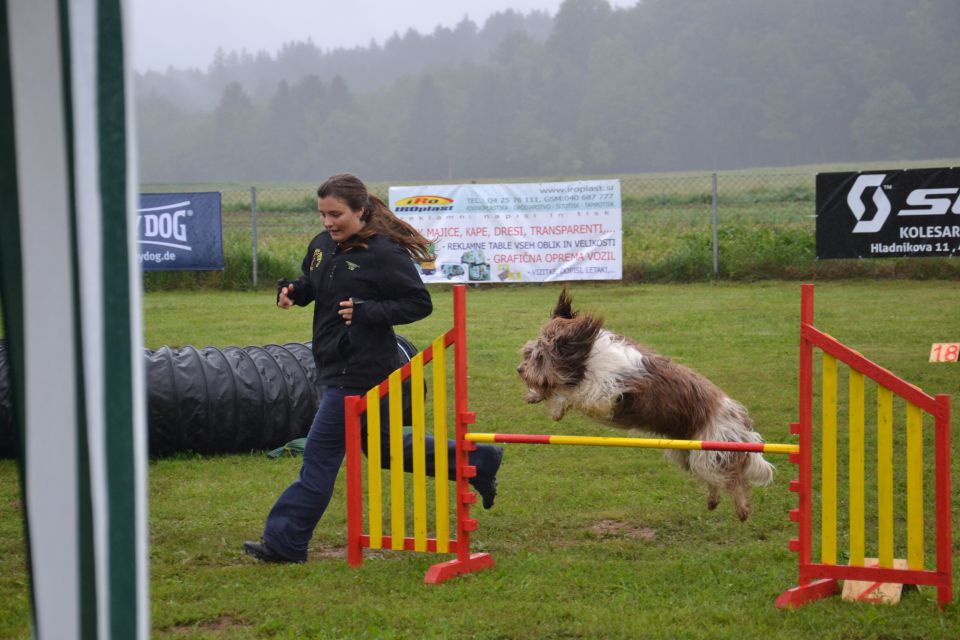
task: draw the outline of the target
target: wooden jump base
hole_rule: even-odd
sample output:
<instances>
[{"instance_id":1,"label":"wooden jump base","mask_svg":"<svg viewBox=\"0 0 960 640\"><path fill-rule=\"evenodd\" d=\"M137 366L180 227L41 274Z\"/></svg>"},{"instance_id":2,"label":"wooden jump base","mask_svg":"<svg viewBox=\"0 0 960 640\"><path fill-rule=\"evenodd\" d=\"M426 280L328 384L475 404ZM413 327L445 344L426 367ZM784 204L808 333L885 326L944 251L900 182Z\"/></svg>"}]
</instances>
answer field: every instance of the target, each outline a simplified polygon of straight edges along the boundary
<instances>
[{"instance_id":1,"label":"wooden jump base","mask_svg":"<svg viewBox=\"0 0 960 640\"><path fill-rule=\"evenodd\" d=\"M950 396L931 397L813 326L813 285L801 286L799 422L790 424L790 433L799 436L798 444L749 443L527 434L469 433L468 428L477 418L468 410L466 365L465 286L454 286L454 327L363 397L346 398L348 558L351 567L362 564L364 548L455 553L456 559L431 566L424 579L428 583L440 583L453 577L495 566L490 554L470 552L470 532L477 529L477 520L470 517L470 507L477 499L468 482L477 472L467 459L478 443L508 443L694 450L725 450L789 455L789 462L798 466L798 479L789 482L789 490L798 494L798 508L789 511L790 520L798 523L798 537L789 541L789 548L799 554L799 585L778 596L776 607L796 607L839 591L838 579L936 586L938 603L943 607L952 601L952 567L950 483ZM427 537L426 475L424 454L425 416L424 399L413 393L413 537L405 533L400 384L409 377L415 389L423 385L425 364L433 363L433 435L436 442L434 463L437 470L447 469L446 347L454 346L454 437L456 442L455 537L450 535L448 483L443 472L435 485L435 537ZM865 566L864 378L877 384L878 498L878 566ZM850 369L849 414L849 548L850 565L837 565L837 362ZM895 396L906 401L907 569L893 568L893 400ZM922 413L935 417L935 470L936 570L924 569L923 462ZM817 562L813 558L813 349L823 352L820 481L820 554ZM391 535L383 535L379 399L389 396ZM363 484L361 428L363 414L367 414L368 460L368 533L364 533Z\"/></svg>"}]
</instances>

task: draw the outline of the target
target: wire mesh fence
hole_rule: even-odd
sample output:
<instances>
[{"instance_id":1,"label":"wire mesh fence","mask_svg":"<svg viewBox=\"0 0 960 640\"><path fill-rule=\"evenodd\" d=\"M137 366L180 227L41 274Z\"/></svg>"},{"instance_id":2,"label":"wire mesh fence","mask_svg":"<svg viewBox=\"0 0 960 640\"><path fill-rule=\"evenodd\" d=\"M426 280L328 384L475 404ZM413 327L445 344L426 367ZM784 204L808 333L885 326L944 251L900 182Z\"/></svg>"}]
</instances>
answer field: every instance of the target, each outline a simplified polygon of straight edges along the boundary
<instances>
[{"instance_id":1,"label":"wire mesh fence","mask_svg":"<svg viewBox=\"0 0 960 640\"><path fill-rule=\"evenodd\" d=\"M815 172L761 170L706 173L620 175L602 177L621 180L623 244L623 279L629 281L685 281L718 278L740 279L821 275L910 275L918 271L914 263L904 268L903 261L891 261L892 266L856 265L843 266L817 264L815 253ZM305 248L313 236L323 228L316 212L316 184L308 183L145 185L143 192L217 191L221 193L224 249L227 269L215 285L241 287L262 285L298 272ZM368 182L370 191L386 201L389 186L445 184L441 182L420 181L413 183ZM147 285L181 284L191 276L150 274ZM953 277L960 271L955 264L931 268L920 263L929 273L923 277ZM530 179L470 181L480 183L569 181L588 178L566 177L547 180ZM216 275L194 277L217 279Z\"/></svg>"}]
</instances>

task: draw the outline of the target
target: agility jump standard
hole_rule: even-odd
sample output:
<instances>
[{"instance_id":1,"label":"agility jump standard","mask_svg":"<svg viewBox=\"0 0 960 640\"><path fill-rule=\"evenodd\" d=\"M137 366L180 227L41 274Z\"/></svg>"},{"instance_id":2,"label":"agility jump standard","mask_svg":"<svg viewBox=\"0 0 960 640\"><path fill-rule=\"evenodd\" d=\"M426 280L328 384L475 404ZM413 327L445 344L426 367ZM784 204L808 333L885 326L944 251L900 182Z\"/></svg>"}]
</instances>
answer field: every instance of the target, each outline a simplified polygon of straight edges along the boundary
<instances>
[{"instance_id":1,"label":"agility jump standard","mask_svg":"<svg viewBox=\"0 0 960 640\"><path fill-rule=\"evenodd\" d=\"M454 327L363 397L346 398L348 561L352 567L362 564L364 548L456 553L457 559L431 566L424 579L431 584L495 565L490 554L470 552L470 532L478 529L468 510L477 500L467 481L477 473L467 460L477 443L509 443L695 450L716 450L787 454L791 463L799 466L799 479L789 482L789 490L798 494L799 508L789 511L790 520L798 523L799 535L788 544L799 556L799 586L786 591L776 600L777 607L795 607L838 592L838 579L849 579L936 586L941 607L952 601L949 425L950 407L948 395L930 396L813 327L813 285L802 285L799 422L790 424L791 433L799 436L799 444L746 443L630 438L516 434L468 433L468 426L476 421L475 413L468 411L466 364L465 287L454 286ZM409 377L415 390L423 385L425 364L433 363L433 434L436 441L434 464L437 470L447 469L446 347L454 347L454 409L456 452L455 514L456 538L450 536L448 480L444 476L435 482L435 537L427 537L426 479L424 454L425 410L422 397L413 393L413 537L405 535L400 384ZM850 368L849 417L850 465L850 565L836 565L837 445L837 361ZM877 383L879 566L865 566L864 535L864 439L863 382L865 377ZM892 396L904 398L907 408L907 569L893 568L893 495ZM935 417L935 452L936 570L924 570L923 470L922 412ZM813 443L812 436L813 378L813 348L823 351L822 379L821 509L820 562L812 562ZM391 535L384 535L382 527L379 399L389 395ZM368 459L368 534L363 533L361 421L367 415Z\"/></svg>"},{"instance_id":2,"label":"agility jump standard","mask_svg":"<svg viewBox=\"0 0 960 640\"><path fill-rule=\"evenodd\" d=\"M799 537L790 541L790 549L798 553L800 585L783 593L776 601L777 607L796 607L839 591L838 579L936 586L938 603L942 608L952 601L952 545L950 457L950 397L942 394L933 397L814 327L814 285L806 284L801 286L799 422L790 424L791 433L799 435L800 454L789 459L799 466L799 479L790 482L789 490L798 493L799 508L790 511L790 519L798 523ZM837 565L837 525L838 361L849 369L848 397L849 507L849 565ZM877 520L878 566L865 566L865 456L864 379L872 380L876 385ZM906 435L907 569L894 568L893 396L903 399L906 409ZM923 413L934 416L936 570L924 570ZM813 561L812 538L813 467L813 389L815 348L822 352L820 495L821 505L820 562Z\"/></svg>"},{"instance_id":3,"label":"agility jump standard","mask_svg":"<svg viewBox=\"0 0 960 640\"><path fill-rule=\"evenodd\" d=\"M477 529L477 521L470 517L470 507L478 500L467 481L476 475L476 467L469 465L468 453L477 447L466 439L468 425L475 421L475 413L468 412L465 285L458 285L453 288L454 327L434 340L432 344L363 397L357 396L345 398L347 492L348 564L359 567L363 560L363 548L456 553L456 559L432 566L424 578L426 583L440 583L453 577L494 566L493 558L487 553L470 553L470 532ZM402 411L401 382L410 377L412 389L421 389L424 383L424 364L433 363L433 436L436 443L434 467L443 476L435 482L435 536L427 536L427 506L425 444L425 409L422 395L412 392L413 484L414 536L406 536L402 433ZM446 348L452 345L454 349L454 436L456 444L455 511L455 538L450 534L448 481L446 477L448 425ZM379 400L386 395L389 401L390 423L390 468L389 472L391 535L383 535L383 512L381 507L380 412ZM367 418L368 454L368 511L369 533L363 534L361 417L365 413Z\"/></svg>"}]
</instances>

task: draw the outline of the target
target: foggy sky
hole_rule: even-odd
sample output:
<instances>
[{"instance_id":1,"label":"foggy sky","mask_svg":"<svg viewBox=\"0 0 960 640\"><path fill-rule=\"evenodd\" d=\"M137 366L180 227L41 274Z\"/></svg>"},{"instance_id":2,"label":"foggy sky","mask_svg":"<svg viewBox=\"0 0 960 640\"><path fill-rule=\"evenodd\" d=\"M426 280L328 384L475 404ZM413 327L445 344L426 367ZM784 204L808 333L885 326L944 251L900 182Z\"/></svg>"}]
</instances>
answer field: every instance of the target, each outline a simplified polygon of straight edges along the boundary
<instances>
[{"instance_id":1,"label":"foggy sky","mask_svg":"<svg viewBox=\"0 0 960 640\"><path fill-rule=\"evenodd\" d=\"M132 41L132 64L136 71L165 71L169 65L179 68L195 67L206 70L219 46L228 52L246 50L252 54L261 49L273 55L285 42L311 40L322 49L370 45L371 38L381 44L395 32L401 34L412 28L423 34L431 33L437 24L451 28L466 15L480 27L491 13L512 9L525 13L535 10L545 10L554 15L563 0L418 0L414 2L398 2L391 0L358 0L334 2L327 0L277 0L271 3L260 0L129 0ZM613 0L611 6L633 6L637 0Z\"/></svg>"}]
</instances>

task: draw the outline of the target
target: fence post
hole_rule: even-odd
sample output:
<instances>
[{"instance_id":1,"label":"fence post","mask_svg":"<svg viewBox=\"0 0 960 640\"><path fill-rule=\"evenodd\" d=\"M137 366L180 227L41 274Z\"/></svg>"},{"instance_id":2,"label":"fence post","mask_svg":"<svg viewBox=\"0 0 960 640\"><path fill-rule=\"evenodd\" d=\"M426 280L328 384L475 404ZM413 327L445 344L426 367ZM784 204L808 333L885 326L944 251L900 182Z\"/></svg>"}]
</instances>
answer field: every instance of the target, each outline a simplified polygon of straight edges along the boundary
<instances>
[{"instance_id":1,"label":"fence post","mask_svg":"<svg viewBox=\"0 0 960 640\"><path fill-rule=\"evenodd\" d=\"M253 287L256 288L258 284L258 248L257 223L256 186L251 186L250 190L251 200L251 213L252 235L252 275Z\"/></svg>"},{"instance_id":2,"label":"fence post","mask_svg":"<svg viewBox=\"0 0 960 640\"><path fill-rule=\"evenodd\" d=\"M717 172L712 172L712 210L713 216L712 227L713 269L715 276L719 276L718 261L718 204L717 181Z\"/></svg>"}]
</instances>

